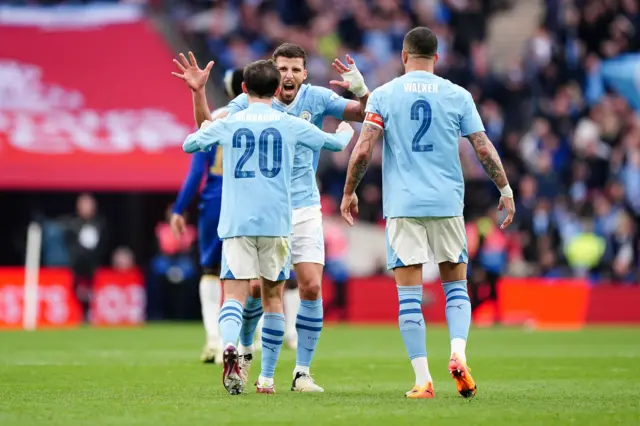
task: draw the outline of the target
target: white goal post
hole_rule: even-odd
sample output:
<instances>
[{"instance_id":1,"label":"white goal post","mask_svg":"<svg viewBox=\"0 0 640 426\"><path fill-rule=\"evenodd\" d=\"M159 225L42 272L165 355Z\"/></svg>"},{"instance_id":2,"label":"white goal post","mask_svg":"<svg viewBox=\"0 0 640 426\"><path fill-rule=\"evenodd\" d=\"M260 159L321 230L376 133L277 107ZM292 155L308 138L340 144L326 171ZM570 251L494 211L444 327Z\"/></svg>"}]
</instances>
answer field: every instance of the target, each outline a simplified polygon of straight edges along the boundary
<instances>
[{"instance_id":1,"label":"white goal post","mask_svg":"<svg viewBox=\"0 0 640 426\"><path fill-rule=\"evenodd\" d=\"M40 258L42 243L42 227L38 222L33 222L28 225L25 264L24 293L23 298L23 329L31 331L35 330L37 326L38 312L38 293L40 262Z\"/></svg>"}]
</instances>

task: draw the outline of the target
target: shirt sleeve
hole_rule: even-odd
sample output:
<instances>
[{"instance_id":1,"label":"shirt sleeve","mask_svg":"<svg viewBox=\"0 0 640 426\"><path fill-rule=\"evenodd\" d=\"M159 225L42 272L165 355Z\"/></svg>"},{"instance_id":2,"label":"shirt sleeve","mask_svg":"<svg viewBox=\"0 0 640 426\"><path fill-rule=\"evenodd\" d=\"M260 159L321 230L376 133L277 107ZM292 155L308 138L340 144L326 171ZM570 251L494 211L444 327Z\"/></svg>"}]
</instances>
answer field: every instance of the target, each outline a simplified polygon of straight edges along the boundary
<instances>
[{"instance_id":1,"label":"shirt sleeve","mask_svg":"<svg viewBox=\"0 0 640 426\"><path fill-rule=\"evenodd\" d=\"M375 90L370 94L365 110L365 118L364 123L370 124L380 128L384 130L384 122L379 100L380 96L380 90Z\"/></svg>"},{"instance_id":2,"label":"shirt sleeve","mask_svg":"<svg viewBox=\"0 0 640 426\"><path fill-rule=\"evenodd\" d=\"M173 209L173 213L182 214L188 207L192 201L195 195L198 191L207 165L207 153L197 152L192 157L192 158L189 170L175 203Z\"/></svg>"},{"instance_id":3,"label":"shirt sleeve","mask_svg":"<svg viewBox=\"0 0 640 426\"><path fill-rule=\"evenodd\" d=\"M188 136L183 144L183 150L187 153L193 153L199 151L204 151L206 152L212 149L212 147L219 144L223 141L227 126L227 119L216 120L216 121L205 128L202 128Z\"/></svg>"},{"instance_id":4,"label":"shirt sleeve","mask_svg":"<svg viewBox=\"0 0 640 426\"><path fill-rule=\"evenodd\" d=\"M480 132L484 132L485 130L482 120L478 112L474 101L470 93L464 89L464 97L463 110L460 119L460 128L462 136L467 136L474 133Z\"/></svg>"},{"instance_id":5,"label":"shirt sleeve","mask_svg":"<svg viewBox=\"0 0 640 426\"><path fill-rule=\"evenodd\" d=\"M248 100L247 95L243 93L239 95L235 98L228 104L226 108L230 115L240 111L245 110L248 106Z\"/></svg>"},{"instance_id":6,"label":"shirt sleeve","mask_svg":"<svg viewBox=\"0 0 640 426\"><path fill-rule=\"evenodd\" d=\"M344 150L350 141L353 135L353 131L347 132L343 132L334 134L325 132L314 125L302 119L295 117L291 117L291 126L293 126L293 131L296 136L297 143L316 151L322 149L326 149L332 151L340 151Z\"/></svg>"},{"instance_id":7,"label":"shirt sleeve","mask_svg":"<svg viewBox=\"0 0 640 426\"><path fill-rule=\"evenodd\" d=\"M324 107L324 112L325 116L331 116L341 120L343 119L344 112L349 100L344 98L331 90L327 88L321 87L315 87L316 93Z\"/></svg>"}]
</instances>

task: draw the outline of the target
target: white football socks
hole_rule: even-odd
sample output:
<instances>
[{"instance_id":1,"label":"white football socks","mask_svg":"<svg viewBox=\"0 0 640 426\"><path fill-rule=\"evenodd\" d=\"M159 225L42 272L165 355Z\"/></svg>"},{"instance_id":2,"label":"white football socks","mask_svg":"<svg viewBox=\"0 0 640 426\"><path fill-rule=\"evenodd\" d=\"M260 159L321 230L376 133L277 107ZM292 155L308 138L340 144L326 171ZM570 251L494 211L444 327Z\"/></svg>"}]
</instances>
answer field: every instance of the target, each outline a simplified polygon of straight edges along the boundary
<instances>
[{"instance_id":1,"label":"white football socks","mask_svg":"<svg viewBox=\"0 0 640 426\"><path fill-rule=\"evenodd\" d=\"M432 382L432 378L429 371L428 362L426 357L419 357L411 360L411 363L415 372L416 380L415 382L416 386L422 387L426 386L430 382Z\"/></svg>"},{"instance_id":2,"label":"white football socks","mask_svg":"<svg viewBox=\"0 0 640 426\"><path fill-rule=\"evenodd\" d=\"M455 338L451 340L451 355L456 354L462 361L466 363L466 340L461 338Z\"/></svg>"},{"instance_id":3,"label":"white football socks","mask_svg":"<svg viewBox=\"0 0 640 426\"><path fill-rule=\"evenodd\" d=\"M299 310L300 304L299 290L297 289L285 289L283 296L285 320L285 337L289 339L297 337L296 326L296 318Z\"/></svg>"},{"instance_id":4,"label":"white football socks","mask_svg":"<svg viewBox=\"0 0 640 426\"><path fill-rule=\"evenodd\" d=\"M218 277L211 275L204 275L200 278L199 289L202 316L208 344L216 346L220 345L219 338L220 334L219 330L218 319L220 310L222 295L222 289L220 281Z\"/></svg>"}]
</instances>

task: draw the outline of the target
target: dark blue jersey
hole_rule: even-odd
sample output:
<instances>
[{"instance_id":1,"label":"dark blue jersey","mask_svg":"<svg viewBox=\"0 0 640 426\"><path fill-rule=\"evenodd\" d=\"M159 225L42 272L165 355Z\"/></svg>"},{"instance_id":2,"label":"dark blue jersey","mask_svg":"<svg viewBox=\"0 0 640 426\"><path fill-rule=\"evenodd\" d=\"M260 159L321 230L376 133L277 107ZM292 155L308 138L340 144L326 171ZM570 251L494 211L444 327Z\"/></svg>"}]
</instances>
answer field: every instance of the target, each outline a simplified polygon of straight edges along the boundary
<instances>
[{"instance_id":1,"label":"dark blue jersey","mask_svg":"<svg viewBox=\"0 0 640 426\"><path fill-rule=\"evenodd\" d=\"M188 174L179 193L173 209L174 213L182 214L186 210L201 186L203 176L206 172L206 182L200 196L203 203L212 200L220 200L222 193L222 150L219 145L217 148L207 152L198 152L192 155L192 160Z\"/></svg>"}]
</instances>

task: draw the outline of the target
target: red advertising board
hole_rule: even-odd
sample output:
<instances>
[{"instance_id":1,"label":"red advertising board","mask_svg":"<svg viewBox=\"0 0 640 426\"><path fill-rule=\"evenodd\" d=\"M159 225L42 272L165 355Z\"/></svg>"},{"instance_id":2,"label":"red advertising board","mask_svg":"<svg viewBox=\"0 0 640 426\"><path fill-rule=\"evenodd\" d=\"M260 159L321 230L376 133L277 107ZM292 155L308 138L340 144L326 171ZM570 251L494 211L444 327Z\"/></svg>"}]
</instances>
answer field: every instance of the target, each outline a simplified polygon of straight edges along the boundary
<instances>
[{"instance_id":1,"label":"red advertising board","mask_svg":"<svg viewBox=\"0 0 640 426\"><path fill-rule=\"evenodd\" d=\"M144 283L142 274L137 270L123 272L106 269L101 269L95 275L91 324L98 326L130 326L144 323L146 302ZM73 290L73 275L68 269L42 268L39 273L38 292L37 328L54 328L75 327L82 323L82 313ZM24 306L24 268L18 267L0 268L0 329L22 329Z\"/></svg>"},{"instance_id":2,"label":"red advertising board","mask_svg":"<svg viewBox=\"0 0 640 426\"><path fill-rule=\"evenodd\" d=\"M189 157L181 151L181 144L194 127L190 104L190 95L184 84L172 77L172 54L151 22L141 16L130 19L109 21L111 14L99 8L94 13L91 8L65 13L43 8L14 12L10 9L4 11L0 23L0 98L0 188L143 190L170 190L178 187L188 167Z\"/></svg>"},{"instance_id":3,"label":"red advertising board","mask_svg":"<svg viewBox=\"0 0 640 426\"><path fill-rule=\"evenodd\" d=\"M39 276L37 322L37 328L56 328L73 327L80 324L82 315L80 308L73 293L71 272L65 269L41 269ZM13 329L22 328L23 321L24 287L24 268L17 267L13 268L0 268L0 329Z\"/></svg>"},{"instance_id":4,"label":"red advertising board","mask_svg":"<svg viewBox=\"0 0 640 426\"><path fill-rule=\"evenodd\" d=\"M474 313L474 325L491 325L498 316L505 324L520 325L526 324L539 329L578 329L587 324L640 324L640 285L616 285L612 284L592 285L584 280L574 279L513 278L505 277L498 283L498 299L497 304L482 303ZM366 278L354 278L348 282L348 320L353 323L397 323L397 291L393 278L386 275ZM445 322L445 303L441 286L439 282L424 285L423 313L428 324ZM323 288L323 298L326 305L333 299L333 288L329 282L325 282ZM330 316L327 321L335 320L337 316Z\"/></svg>"},{"instance_id":5,"label":"red advertising board","mask_svg":"<svg viewBox=\"0 0 640 426\"><path fill-rule=\"evenodd\" d=\"M626 286L609 284L600 286L590 286L586 281L566 279L547 280L538 278L503 278L499 284L497 309L502 320L512 324L528 324L541 329L576 329L588 324L608 323L623 324L639 324L640 285ZM96 326L133 326L143 324L145 319L146 299L143 274L137 270L121 272L102 268L97 272L94 283L94 297L92 301L92 324ZM397 292L394 279L385 275L366 278L354 278L348 282L347 315L349 322L359 324L396 324L398 311ZM82 321L82 314L73 292L73 277L68 269L42 268L39 274L37 328L61 328L78 326ZM17 267L0 268L0 329L21 329L23 321L24 268ZM424 285L423 312L427 323L442 323L446 321L444 296L439 282ZM326 281L323 286L323 297L325 304L331 303L334 294L333 286ZM475 316L474 324L491 323L492 313L488 312L482 315L480 307ZM337 319L334 314L326 318L328 322Z\"/></svg>"},{"instance_id":6,"label":"red advertising board","mask_svg":"<svg viewBox=\"0 0 640 426\"><path fill-rule=\"evenodd\" d=\"M146 296L143 277L139 270L121 272L107 269L102 269L97 272L94 283L94 297L92 301L92 324L99 326L130 326L143 324L145 319Z\"/></svg>"}]
</instances>

